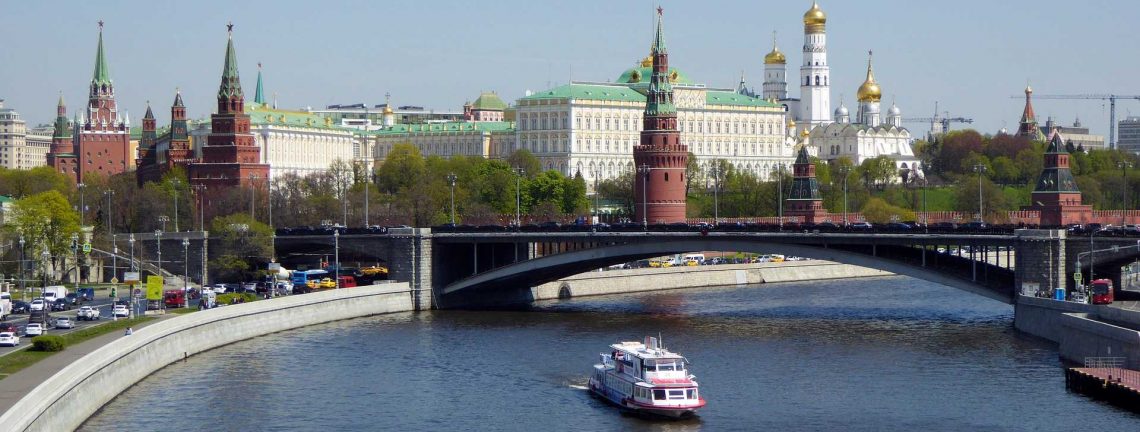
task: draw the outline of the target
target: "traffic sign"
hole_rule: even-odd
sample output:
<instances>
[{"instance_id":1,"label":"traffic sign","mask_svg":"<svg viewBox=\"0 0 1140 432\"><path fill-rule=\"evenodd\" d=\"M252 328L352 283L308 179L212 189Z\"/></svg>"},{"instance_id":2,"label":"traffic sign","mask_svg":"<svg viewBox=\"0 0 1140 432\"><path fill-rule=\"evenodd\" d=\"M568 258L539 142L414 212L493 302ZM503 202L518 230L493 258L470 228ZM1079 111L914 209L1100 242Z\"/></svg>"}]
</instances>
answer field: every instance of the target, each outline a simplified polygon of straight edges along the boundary
<instances>
[{"instance_id":1,"label":"traffic sign","mask_svg":"<svg viewBox=\"0 0 1140 432\"><path fill-rule=\"evenodd\" d=\"M82 246L82 251L86 254L90 254L91 250L92 252L92 247L90 243L84 243Z\"/></svg>"},{"instance_id":2,"label":"traffic sign","mask_svg":"<svg viewBox=\"0 0 1140 432\"><path fill-rule=\"evenodd\" d=\"M119 283L119 279L117 277L113 277L110 281L112 284L116 284Z\"/></svg>"},{"instance_id":3,"label":"traffic sign","mask_svg":"<svg viewBox=\"0 0 1140 432\"><path fill-rule=\"evenodd\" d=\"M1078 271L1073 274L1074 282L1075 280L1076 285L1081 285L1082 283L1083 277L1082 273Z\"/></svg>"}]
</instances>

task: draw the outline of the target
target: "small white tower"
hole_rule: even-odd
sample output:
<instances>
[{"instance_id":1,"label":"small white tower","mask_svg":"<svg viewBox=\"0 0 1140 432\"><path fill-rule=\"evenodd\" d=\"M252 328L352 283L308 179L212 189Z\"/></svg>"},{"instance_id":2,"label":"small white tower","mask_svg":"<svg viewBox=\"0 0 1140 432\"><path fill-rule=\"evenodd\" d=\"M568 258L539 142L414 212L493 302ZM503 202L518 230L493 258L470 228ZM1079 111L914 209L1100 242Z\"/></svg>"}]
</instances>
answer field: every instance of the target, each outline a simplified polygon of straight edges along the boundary
<instances>
[{"instance_id":1,"label":"small white tower","mask_svg":"<svg viewBox=\"0 0 1140 432\"><path fill-rule=\"evenodd\" d=\"M859 123L869 127L877 127L881 123L880 114L881 88L875 81L872 66L872 52L868 51L868 64L867 73L865 81L859 88L857 94L859 103L858 118Z\"/></svg>"},{"instance_id":2,"label":"small white tower","mask_svg":"<svg viewBox=\"0 0 1140 432\"><path fill-rule=\"evenodd\" d=\"M830 123L831 119L830 98L829 67L827 62L826 39L825 29L826 25L826 14L822 11L817 3L813 2L812 8L804 14L803 19L805 32L803 50L803 63L800 76L801 95L800 112L800 127L807 130L819 125Z\"/></svg>"},{"instance_id":3,"label":"small white tower","mask_svg":"<svg viewBox=\"0 0 1140 432\"><path fill-rule=\"evenodd\" d=\"M850 117L848 108L846 107L841 99L840 106L835 110L834 115L834 121L837 123L846 124L850 124Z\"/></svg>"},{"instance_id":4,"label":"small white tower","mask_svg":"<svg viewBox=\"0 0 1140 432\"><path fill-rule=\"evenodd\" d=\"M897 106L893 100L892 105L888 110L887 118L886 120L888 125L898 128L902 128L902 119L901 110Z\"/></svg>"},{"instance_id":5,"label":"small white tower","mask_svg":"<svg viewBox=\"0 0 1140 432\"><path fill-rule=\"evenodd\" d=\"M763 99L779 101L787 99L786 64L786 57L779 49L776 44L776 39L775 32L773 32L773 44L772 51L765 55L764 60L765 66L764 70L763 93Z\"/></svg>"}]
</instances>

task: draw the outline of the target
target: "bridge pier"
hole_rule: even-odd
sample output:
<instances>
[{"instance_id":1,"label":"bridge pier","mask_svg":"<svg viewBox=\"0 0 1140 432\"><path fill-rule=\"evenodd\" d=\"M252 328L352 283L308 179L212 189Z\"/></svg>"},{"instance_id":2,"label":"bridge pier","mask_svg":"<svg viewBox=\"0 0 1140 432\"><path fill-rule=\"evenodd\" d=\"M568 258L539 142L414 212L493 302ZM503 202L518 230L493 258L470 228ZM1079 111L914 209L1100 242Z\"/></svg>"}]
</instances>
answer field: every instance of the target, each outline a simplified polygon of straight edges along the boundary
<instances>
[{"instance_id":1,"label":"bridge pier","mask_svg":"<svg viewBox=\"0 0 1140 432\"><path fill-rule=\"evenodd\" d=\"M1019 295L1034 296L1039 289L1043 292L1051 292L1055 289L1065 287L1066 271L1063 264L1066 260L1066 230L1044 230L1022 229L1015 232L1017 248L1017 252L1015 256L1015 298Z\"/></svg>"},{"instance_id":2,"label":"bridge pier","mask_svg":"<svg viewBox=\"0 0 1140 432\"><path fill-rule=\"evenodd\" d=\"M419 311L432 309L434 305L433 272L432 234L430 229L422 228L393 228L389 230L390 237L391 259L389 263L389 279L408 282L411 290L414 309Z\"/></svg>"}]
</instances>

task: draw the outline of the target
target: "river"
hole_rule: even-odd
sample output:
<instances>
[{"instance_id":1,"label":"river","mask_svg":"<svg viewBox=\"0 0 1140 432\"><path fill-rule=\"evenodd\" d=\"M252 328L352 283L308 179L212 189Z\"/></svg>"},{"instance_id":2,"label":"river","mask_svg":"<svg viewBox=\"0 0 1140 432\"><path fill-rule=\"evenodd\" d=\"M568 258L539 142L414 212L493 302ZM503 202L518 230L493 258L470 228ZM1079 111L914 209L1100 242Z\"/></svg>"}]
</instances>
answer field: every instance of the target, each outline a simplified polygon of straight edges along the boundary
<instances>
[{"instance_id":1,"label":"river","mask_svg":"<svg viewBox=\"0 0 1140 432\"><path fill-rule=\"evenodd\" d=\"M680 431L711 430L984 431L1140 431L1140 416L1066 391L1061 361L1053 344L1014 331L1012 306L906 276L643 293L543 302L519 311L402 313L326 324L270 335L216 349L162 369L115 398L81 427L83 431L269 430L590 431L639 430ZM708 404L698 418L677 422L654 421L624 415L583 391L591 366L610 343L661 334L667 347L688 356Z\"/></svg>"}]
</instances>

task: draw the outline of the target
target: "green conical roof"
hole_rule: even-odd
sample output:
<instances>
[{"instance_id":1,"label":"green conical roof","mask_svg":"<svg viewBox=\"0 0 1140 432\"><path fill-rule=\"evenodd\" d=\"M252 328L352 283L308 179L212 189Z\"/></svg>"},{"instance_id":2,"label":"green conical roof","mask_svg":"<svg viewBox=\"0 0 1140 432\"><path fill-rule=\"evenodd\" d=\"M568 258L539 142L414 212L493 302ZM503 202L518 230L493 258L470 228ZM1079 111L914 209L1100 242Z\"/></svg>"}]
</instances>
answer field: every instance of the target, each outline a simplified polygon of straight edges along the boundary
<instances>
[{"instance_id":1,"label":"green conical roof","mask_svg":"<svg viewBox=\"0 0 1140 432\"><path fill-rule=\"evenodd\" d=\"M96 60L92 82L94 84L110 84L111 80L105 58L102 31L102 22L100 22L100 29L98 39L98 44Z\"/></svg>"},{"instance_id":2,"label":"green conical roof","mask_svg":"<svg viewBox=\"0 0 1140 432\"><path fill-rule=\"evenodd\" d=\"M240 99L243 95L241 88L235 49L232 40L232 25L230 25L230 36L228 39L221 83L218 96L221 98L228 98L235 97Z\"/></svg>"},{"instance_id":3,"label":"green conical roof","mask_svg":"<svg viewBox=\"0 0 1140 432\"><path fill-rule=\"evenodd\" d=\"M1059 133L1054 133L1053 139L1051 140L1047 149L1045 153L1068 154L1067 150L1065 149L1065 145L1063 139Z\"/></svg>"},{"instance_id":4,"label":"green conical roof","mask_svg":"<svg viewBox=\"0 0 1140 432\"><path fill-rule=\"evenodd\" d=\"M147 107L146 112L143 118L146 119L155 119L150 105L148 100L147 105Z\"/></svg>"},{"instance_id":5,"label":"green conical roof","mask_svg":"<svg viewBox=\"0 0 1140 432\"><path fill-rule=\"evenodd\" d=\"M257 77L255 93L254 102L258 104L264 105L265 103L263 88L261 65L262 64L258 63L258 73Z\"/></svg>"},{"instance_id":6,"label":"green conical roof","mask_svg":"<svg viewBox=\"0 0 1140 432\"><path fill-rule=\"evenodd\" d=\"M810 156L806 148L806 145L801 145L794 164L800 165L801 164L811 164Z\"/></svg>"},{"instance_id":7,"label":"green conical roof","mask_svg":"<svg viewBox=\"0 0 1140 432\"><path fill-rule=\"evenodd\" d=\"M652 49L654 53L666 53L667 51L664 39L663 24L663 9L659 7L657 8L658 18L656 32Z\"/></svg>"}]
</instances>

